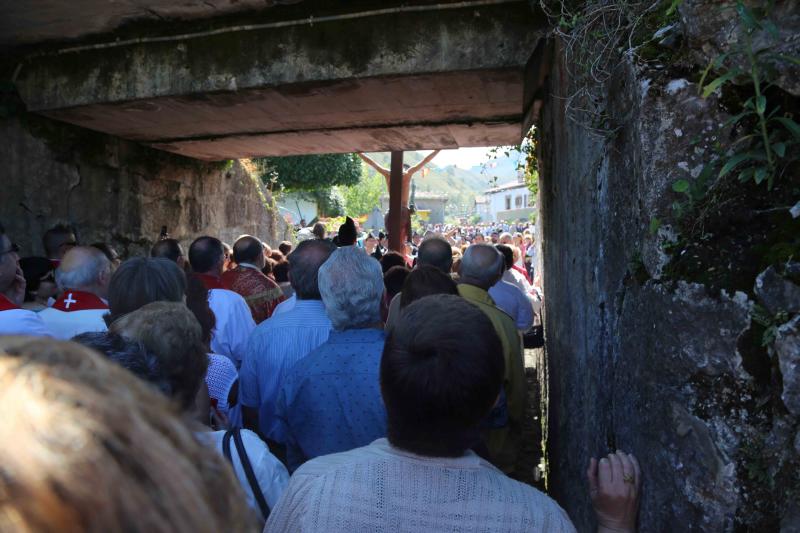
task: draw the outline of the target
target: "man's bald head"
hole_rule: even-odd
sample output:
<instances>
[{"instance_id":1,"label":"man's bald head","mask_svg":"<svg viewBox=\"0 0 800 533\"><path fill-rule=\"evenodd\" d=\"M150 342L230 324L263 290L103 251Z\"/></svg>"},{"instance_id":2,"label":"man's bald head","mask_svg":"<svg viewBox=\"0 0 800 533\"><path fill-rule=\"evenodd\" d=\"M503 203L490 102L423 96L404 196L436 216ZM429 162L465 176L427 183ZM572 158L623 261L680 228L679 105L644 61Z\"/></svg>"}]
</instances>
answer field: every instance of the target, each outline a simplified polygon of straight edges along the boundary
<instances>
[{"instance_id":1,"label":"man's bald head","mask_svg":"<svg viewBox=\"0 0 800 533\"><path fill-rule=\"evenodd\" d=\"M429 265L433 266L447 274L451 272L453 260L452 255L452 246L444 239L437 236L433 236L424 240L419 247L417 261L418 265Z\"/></svg>"},{"instance_id":2,"label":"man's bald head","mask_svg":"<svg viewBox=\"0 0 800 533\"><path fill-rule=\"evenodd\" d=\"M233 259L236 264L248 263L263 269L265 260L264 255L265 247L261 240L255 237L249 235L245 235L238 238L233 245Z\"/></svg>"},{"instance_id":3,"label":"man's bald head","mask_svg":"<svg viewBox=\"0 0 800 533\"><path fill-rule=\"evenodd\" d=\"M170 239L163 239L154 244L150 252L150 256L153 258L162 258L167 259L178 264L180 258L184 256L183 250L180 244L177 240L169 238Z\"/></svg>"},{"instance_id":4,"label":"man's bald head","mask_svg":"<svg viewBox=\"0 0 800 533\"><path fill-rule=\"evenodd\" d=\"M461 282L475 286L487 290L491 287L501 278L504 267L504 262L501 253L492 246L485 244L475 244L468 247L462 258L461 269Z\"/></svg>"},{"instance_id":5,"label":"man's bald head","mask_svg":"<svg viewBox=\"0 0 800 533\"><path fill-rule=\"evenodd\" d=\"M109 282L111 274L111 263L102 251L93 247L77 246L68 250L61 261L55 275L58 286L63 290L70 289L90 292L102 298L106 297Z\"/></svg>"}]
</instances>

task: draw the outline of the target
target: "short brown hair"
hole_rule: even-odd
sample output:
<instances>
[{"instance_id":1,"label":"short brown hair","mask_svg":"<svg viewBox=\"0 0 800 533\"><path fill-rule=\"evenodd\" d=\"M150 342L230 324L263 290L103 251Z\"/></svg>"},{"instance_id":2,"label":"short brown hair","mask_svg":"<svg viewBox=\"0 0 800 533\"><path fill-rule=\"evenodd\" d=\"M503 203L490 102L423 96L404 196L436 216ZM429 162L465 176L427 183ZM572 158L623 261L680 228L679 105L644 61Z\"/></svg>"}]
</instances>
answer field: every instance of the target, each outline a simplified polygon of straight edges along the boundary
<instances>
[{"instance_id":1,"label":"short brown hair","mask_svg":"<svg viewBox=\"0 0 800 533\"><path fill-rule=\"evenodd\" d=\"M109 331L140 342L150 351L158 357L162 371L172 384L172 394L185 410L192 407L199 388L207 371L208 359L205 346L202 341L202 329L194 314L182 303L160 301L151 303L134 312L122 317L113 323Z\"/></svg>"},{"instance_id":2,"label":"short brown hair","mask_svg":"<svg viewBox=\"0 0 800 533\"><path fill-rule=\"evenodd\" d=\"M0 414L5 423L0 426L0 459L4 476L0 476L0 531L111 531L123 528L129 531L250 531L253 521L236 478L220 454L199 442L194 430L182 422L164 397L119 366L88 349L73 343L21 338L0 338Z\"/></svg>"}]
</instances>

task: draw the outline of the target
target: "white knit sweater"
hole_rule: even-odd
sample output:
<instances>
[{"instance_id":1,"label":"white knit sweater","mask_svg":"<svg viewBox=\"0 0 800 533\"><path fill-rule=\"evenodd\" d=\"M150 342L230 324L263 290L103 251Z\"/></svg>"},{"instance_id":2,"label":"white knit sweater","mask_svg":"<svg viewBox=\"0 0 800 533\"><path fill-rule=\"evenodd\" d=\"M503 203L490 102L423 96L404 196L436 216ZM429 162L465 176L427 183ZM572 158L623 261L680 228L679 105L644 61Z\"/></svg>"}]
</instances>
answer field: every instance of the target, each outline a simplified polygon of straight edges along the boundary
<instances>
[{"instance_id":1,"label":"white knit sweater","mask_svg":"<svg viewBox=\"0 0 800 533\"><path fill-rule=\"evenodd\" d=\"M265 532L339 532L348 533L371 532L476 532L487 533L535 531L540 532L575 532L574 528L566 514L554 501L534 488L511 479L472 452L458 458L433 458L418 456L392 447L386 439L380 439L367 446L342 453L319 457L306 463L295 472L286 491L274 509L265 527Z\"/></svg>"}]
</instances>

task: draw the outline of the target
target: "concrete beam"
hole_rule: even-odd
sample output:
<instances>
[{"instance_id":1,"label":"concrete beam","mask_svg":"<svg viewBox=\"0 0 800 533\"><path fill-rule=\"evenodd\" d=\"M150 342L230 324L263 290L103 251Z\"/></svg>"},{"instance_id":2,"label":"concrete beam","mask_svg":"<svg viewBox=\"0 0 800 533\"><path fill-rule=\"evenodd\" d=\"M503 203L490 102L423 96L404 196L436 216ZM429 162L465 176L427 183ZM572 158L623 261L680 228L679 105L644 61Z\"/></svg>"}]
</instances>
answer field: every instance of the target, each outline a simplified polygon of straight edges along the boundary
<instances>
[{"instance_id":1,"label":"concrete beam","mask_svg":"<svg viewBox=\"0 0 800 533\"><path fill-rule=\"evenodd\" d=\"M20 70L16 85L29 110L57 119L201 159L364 150L443 148L519 142L524 108L525 70L542 34L544 23L524 1L503 0L499 3L461 2L446 10L434 5L361 13L342 13L319 23L280 21L253 28L124 44L94 45L31 58ZM401 145L386 145L393 136ZM518 132L510 134L514 122Z\"/></svg>"},{"instance_id":2,"label":"concrete beam","mask_svg":"<svg viewBox=\"0 0 800 533\"><path fill-rule=\"evenodd\" d=\"M69 0L0 0L0 47L7 47L29 45L52 41L67 41L113 31L122 26L135 22L189 20L211 17L257 9L282 3L292 3L292 0L205 0L201 2L176 2L172 0Z\"/></svg>"}]
</instances>

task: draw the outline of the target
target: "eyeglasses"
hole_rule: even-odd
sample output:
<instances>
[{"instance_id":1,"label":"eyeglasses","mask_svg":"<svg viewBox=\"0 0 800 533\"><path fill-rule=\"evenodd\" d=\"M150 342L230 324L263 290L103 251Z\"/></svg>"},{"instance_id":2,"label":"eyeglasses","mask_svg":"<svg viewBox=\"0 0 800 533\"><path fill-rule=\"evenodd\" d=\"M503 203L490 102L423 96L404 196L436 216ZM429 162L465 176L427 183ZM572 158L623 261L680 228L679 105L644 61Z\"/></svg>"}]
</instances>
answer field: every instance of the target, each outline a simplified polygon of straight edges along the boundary
<instances>
[{"instance_id":1,"label":"eyeglasses","mask_svg":"<svg viewBox=\"0 0 800 533\"><path fill-rule=\"evenodd\" d=\"M21 250L20 249L18 245L14 243L11 243L10 248L7 250L0 252L0 256L1 256L8 253L17 253Z\"/></svg>"}]
</instances>

